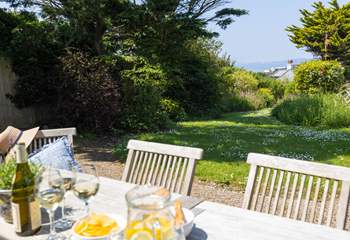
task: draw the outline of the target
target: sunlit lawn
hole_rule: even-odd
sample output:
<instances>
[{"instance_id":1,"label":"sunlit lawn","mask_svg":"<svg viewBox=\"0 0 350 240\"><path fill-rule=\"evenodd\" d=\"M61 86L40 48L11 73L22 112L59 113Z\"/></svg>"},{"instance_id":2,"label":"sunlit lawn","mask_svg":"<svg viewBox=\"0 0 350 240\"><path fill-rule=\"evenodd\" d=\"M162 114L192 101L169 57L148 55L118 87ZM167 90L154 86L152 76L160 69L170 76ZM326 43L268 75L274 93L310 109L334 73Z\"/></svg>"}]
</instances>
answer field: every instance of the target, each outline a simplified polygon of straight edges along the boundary
<instances>
[{"instance_id":1,"label":"sunlit lawn","mask_svg":"<svg viewBox=\"0 0 350 240\"><path fill-rule=\"evenodd\" d=\"M121 144L115 147L114 152L119 156L125 159L126 154L125 147L128 139L132 138L136 139L204 148L204 158L197 163L196 176L203 180L214 181L218 183L229 184L235 187L244 188L248 174L249 166L245 163L248 152L264 153L311 161L315 161L346 166L350 166L350 129L330 130L324 130L285 125L269 116L270 111L266 109L258 112L242 113L233 113L224 115L222 118L206 121L191 121L178 123L175 129L165 132L149 133L126 137Z\"/></svg>"}]
</instances>

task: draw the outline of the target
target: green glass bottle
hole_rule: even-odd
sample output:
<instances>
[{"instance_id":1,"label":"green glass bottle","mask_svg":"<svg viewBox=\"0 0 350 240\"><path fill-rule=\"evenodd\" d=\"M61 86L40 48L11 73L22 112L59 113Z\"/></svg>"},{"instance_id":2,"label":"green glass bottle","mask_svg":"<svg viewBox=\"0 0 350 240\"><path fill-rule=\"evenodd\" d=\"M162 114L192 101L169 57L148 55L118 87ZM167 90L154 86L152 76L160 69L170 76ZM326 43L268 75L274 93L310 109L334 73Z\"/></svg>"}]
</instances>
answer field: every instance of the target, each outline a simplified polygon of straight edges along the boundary
<instances>
[{"instance_id":1,"label":"green glass bottle","mask_svg":"<svg viewBox=\"0 0 350 240\"><path fill-rule=\"evenodd\" d=\"M40 229L41 225L41 215L39 202L35 199L35 176L31 171L27 159L27 154L24 143L20 143L15 146L16 158L16 172L12 182L12 190L11 203L13 220L15 231L18 235L24 236L33 235Z\"/></svg>"}]
</instances>

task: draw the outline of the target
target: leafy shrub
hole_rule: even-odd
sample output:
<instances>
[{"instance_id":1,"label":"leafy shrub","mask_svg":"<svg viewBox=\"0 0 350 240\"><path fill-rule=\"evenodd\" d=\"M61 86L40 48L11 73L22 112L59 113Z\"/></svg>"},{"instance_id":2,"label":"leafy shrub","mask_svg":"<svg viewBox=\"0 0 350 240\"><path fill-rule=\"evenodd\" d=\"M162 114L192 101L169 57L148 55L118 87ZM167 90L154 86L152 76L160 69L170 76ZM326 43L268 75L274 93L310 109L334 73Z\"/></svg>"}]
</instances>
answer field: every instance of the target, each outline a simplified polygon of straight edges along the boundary
<instances>
[{"instance_id":1,"label":"leafy shrub","mask_svg":"<svg viewBox=\"0 0 350 240\"><path fill-rule=\"evenodd\" d=\"M287 97L294 95L296 95L298 92L296 88L296 81L294 80L292 81L288 81L285 87L284 96Z\"/></svg>"},{"instance_id":2,"label":"leafy shrub","mask_svg":"<svg viewBox=\"0 0 350 240\"><path fill-rule=\"evenodd\" d=\"M228 87L231 91L240 92L246 92L250 91L255 90L258 88L258 81L253 74L247 71L243 70L236 70L234 73L229 75L228 78L227 83Z\"/></svg>"},{"instance_id":3,"label":"leafy shrub","mask_svg":"<svg viewBox=\"0 0 350 240\"><path fill-rule=\"evenodd\" d=\"M60 91L58 102L58 112L60 121L66 124L77 126L84 129L93 130L107 130L115 126L118 121L118 115L121 109L120 98L120 88L115 76L113 74L111 65L98 58L90 56L79 51L74 52L68 51L66 55L61 58L63 71L64 71L63 82Z\"/></svg>"},{"instance_id":4,"label":"leafy shrub","mask_svg":"<svg viewBox=\"0 0 350 240\"><path fill-rule=\"evenodd\" d=\"M287 86L290 81L285 80L281 80L269 77L264 75L260 73L255 73L255 75L258 80L258 88L266 88L270 89L275 101L276 101L283 98L285 94L285 91Z\"/></svg>"},{"instance_id":5,"label":"leafy shrub","mask_svg":"<svg viewBox=\"0 0 350 240\"><path fill-rule=\"evenodd\" d=\"M294 79L296 82L296 89L300 90L303 93L307 93L312 94L321 92L326 93L333 93L337 91L341 85L345 83L344 69L339 62L335 61L329 61L316 60L299 64L295 70L295 75Z\"/></svg>"},{"instance_id":6,"label":"leafy shrub","mask_svg":"<svg viewBox=\"0 0 350 240\"><path fill-rule=\"evenodd\" d=\"M317 95L305 95L293 97L286 99L278 105L273 109L272 114L274 116L281 121L290 124L308 126L335 127L346 127L350 126L350 108L345 102L342 98L334 94L321 94Z\"/></svg>"},{"instance_id":7,"label":"leafy shrub","mask_svg":"<svg viewBox=\"0 0 350 240\"><path fill-rule=\"evenodd\" d=\"M186 118L186 114L184 110L181 105L177 102L173 100L169 99L162 99L161 102L162 109L166 112L171 120L176 121L181 121L185 119Z\"/></svg>"},{"instance_id":8,"label":"leafy shrub","mask_svg":"<svg viewBox=\"0 0 350 240\"><path fill-rule=\"evenodd\" d=\"M264 107L267 107L272 106L275 101L274 100L274 95L273 95L271 90L268 88L260 88L259 90L258 88L257 95L258 95L264 99Z\"/></svg>"},{"instance_id":9,"label":"leafy shrub","mask_svg":"<svg viewBox=\"0 0 350 240\"><path fill-rule=\"evenodd\" d=\"M121 126L123 129L135 132L146 131L154 131L166 127L169 122L168 114L163 109L161 103L162 95L165 91L166 81L165 74L159 66L151 65L141 58L137 57L125 57L124 60L125 68L121 71L122 89L122 103Z\"/></svg>"},{"instance_id":10,"label":"leafy shrub","mask_svg":"<svg viewBox=\"0 0 350 240\"><path fill-rule=\"evenodd\" d=\"M261 109L267 106L265 98L261 95L256 92L251 91L249 92L233 95L226 99L225 100L223 104L224 109L222 110L225 112L245 111L249 111Z\"/></svg>"}]
</instances>

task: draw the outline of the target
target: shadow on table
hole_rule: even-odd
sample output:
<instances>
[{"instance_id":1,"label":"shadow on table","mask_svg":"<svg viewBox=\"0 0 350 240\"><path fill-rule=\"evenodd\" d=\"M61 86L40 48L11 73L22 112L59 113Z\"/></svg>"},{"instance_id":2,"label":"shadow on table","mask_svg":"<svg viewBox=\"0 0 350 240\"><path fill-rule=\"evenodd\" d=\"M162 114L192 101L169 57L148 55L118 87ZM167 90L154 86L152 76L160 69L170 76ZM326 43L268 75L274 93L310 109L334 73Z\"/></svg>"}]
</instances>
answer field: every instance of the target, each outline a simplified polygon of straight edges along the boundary
<instances>
[{"instance_id":1,"label":"shadow on table","mask_svg":"<svg viewBox=\"0 0 350 240\"><path fill-rule=\"evenodd\" d=\"M46 210L42 208L41 210L42 224L40 231L37 233L35 234L38 235L45 235L49 234L50 230L50 227L49 216ZM60 208L59 206L55 212L55 221L61 218L62 217L62 213L61 206ZM74 209L69 207L65 207L65 212L68 216L72 213ZM57 228L55 229L57 233L63 232L69 229L61 229ZM0 240L2 240L1 237Z\"/></svg>"},{"instance_id":2,"label":"shadow on table","mask_svg":"<svg viewBox=\"0 0 350 240\"><path fill-rule=\"evenodd\" d=\"M186 239L189 240L204 240L208 239L208 235L207 234L203 229L199 228L195 225L194 226L190 234Z\"/></svg>"}]
</instances>

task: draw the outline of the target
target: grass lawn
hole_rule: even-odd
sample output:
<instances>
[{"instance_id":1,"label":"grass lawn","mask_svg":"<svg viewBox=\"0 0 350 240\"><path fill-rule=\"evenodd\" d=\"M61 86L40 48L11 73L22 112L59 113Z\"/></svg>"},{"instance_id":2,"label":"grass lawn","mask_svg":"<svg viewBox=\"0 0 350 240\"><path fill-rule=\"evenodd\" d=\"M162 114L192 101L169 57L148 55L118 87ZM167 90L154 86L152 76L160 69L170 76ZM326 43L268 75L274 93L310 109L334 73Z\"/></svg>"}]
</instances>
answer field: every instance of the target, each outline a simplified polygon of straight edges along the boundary
<instances>
[{"instance_id":1,"label":"grass lawn","mask_svg":"<svg viewBox=\"0 0 350 240\"><path fill-rule=\"evenodd\" d=\"M227 184L243 189L246 183L249 167L245 162L249 152L263 153L311 161L316 161L331 164L341 165L350 167L350 129L326 130L285 125L276 120L270 116L270 110L266 109L256 112L227 114L218 119L201 121L190 121L178 123L175 129L166 132L148 133L133 136L125 137L122 142L114 148L114 153L125 160L126 154L125 150L128 139L132 138L142 140L190 146L204 148L204 154L203 160L199 161L196 170L196 175L200 180L214 181L218 183Z\"/></svg>"}]
</instances>

